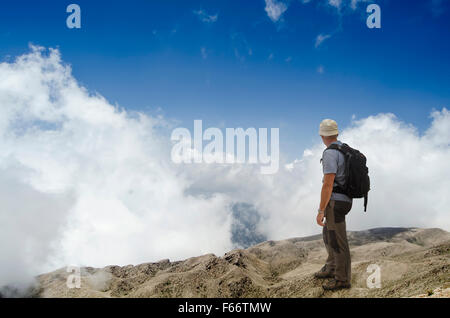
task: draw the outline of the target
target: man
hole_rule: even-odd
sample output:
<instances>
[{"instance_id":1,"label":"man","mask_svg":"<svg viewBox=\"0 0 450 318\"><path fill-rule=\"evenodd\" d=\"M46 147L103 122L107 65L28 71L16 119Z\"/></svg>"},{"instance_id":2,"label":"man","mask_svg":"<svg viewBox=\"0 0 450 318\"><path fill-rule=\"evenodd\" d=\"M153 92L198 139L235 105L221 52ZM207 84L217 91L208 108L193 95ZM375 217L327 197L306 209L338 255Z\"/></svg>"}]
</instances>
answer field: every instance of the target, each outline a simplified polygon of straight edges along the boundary
<instances>
[{"instance_id":1,"label":"man","mask_svg":"<svg viewBox=\"0 0 450 318\"><path fill-rule=\"evenodd\" d=\"M345 157L341 152L335 149L325 149L322 158L323 172L324 176L320 203L317 218L317 223L323 227L323 238L328 255L326 263L319 272L315 273L315 278L334 278L328 283L323 285L324 290L336 290L344 288L350 288L351 276L351 266L350 253L347 239L345 217L352 207L352 199L345 194L336 192L338 186L344 186L345 182ZM319 134L327 148L333 143L342 144L337 138L339 133L337 124L334 120L326 119L320 123Z\"/></svg>"}]
</instances>

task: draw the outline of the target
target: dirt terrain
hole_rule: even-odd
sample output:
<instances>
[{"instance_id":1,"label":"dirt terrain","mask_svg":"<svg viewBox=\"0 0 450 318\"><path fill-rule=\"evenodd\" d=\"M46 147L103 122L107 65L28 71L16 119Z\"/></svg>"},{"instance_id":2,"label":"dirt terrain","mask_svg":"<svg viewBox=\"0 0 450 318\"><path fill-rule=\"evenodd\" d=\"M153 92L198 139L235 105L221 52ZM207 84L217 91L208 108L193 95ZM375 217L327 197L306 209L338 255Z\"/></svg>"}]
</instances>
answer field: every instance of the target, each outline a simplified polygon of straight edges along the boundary
<instances>
[{"instance_id":1,"label":"dirt terrain","mask_svg":"<svg viewBox=\"0 0 450 318\"><path fill-rule=\"evenodd\" d=\"M112 265L101 268L86 267L81 269L81 287L69 289L66 284L68 274L65 268L37 277L39 285L33 292L33 296L42 297L415 297L450 297L450 233L439 229L395 228L378 228L369 231L348 232L352 261L352 289L333 292L324 292L321 286L324 281L313 278L313 273L321 268L325 259L325 251L320 235L301 238L294 238L278 241L267 241L248 248L233 250L222 256L208 254L173 262L168 260L121 267ZM366 271L371 263L379 266L381 275L381 288L368 288L367 279L371 273Z\"/></svg>"}]
</instances>

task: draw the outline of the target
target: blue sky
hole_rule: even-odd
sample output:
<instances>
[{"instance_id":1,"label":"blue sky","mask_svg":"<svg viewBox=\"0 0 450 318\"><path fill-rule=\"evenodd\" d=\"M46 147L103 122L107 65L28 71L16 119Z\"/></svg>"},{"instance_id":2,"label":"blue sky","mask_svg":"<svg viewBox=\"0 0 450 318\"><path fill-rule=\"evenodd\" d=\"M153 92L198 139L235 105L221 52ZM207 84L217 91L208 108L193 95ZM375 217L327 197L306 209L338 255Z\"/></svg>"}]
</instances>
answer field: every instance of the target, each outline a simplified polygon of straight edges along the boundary
<instances>
[{"instance_id":1,"label":"blue sky","mask_svg":"<svg viewBox=\"0 0 450 318\"><path fill-rule=\"evenodd\" d=\"M359 1L353 8L350 1L304 0L275 1L275 5L282 5L286 10L275 19L268 17L265 0L245 1L174 1L91 1L17 1L0 2L0 59L4 60L27 52L29 43L60 49L64 61L72 65L75 77L90 90L99 92L110 101L128 109L143 111L179 120L180 125L192 129L194 119L203 119L205 126L232 127L280 127L281 151L291 158L300 156L304 148L318 142L317 125L324 118L335 118L342 127L348 125L353 115L360 118L384 112L394 112L400 119L417 126L421 132L428 127L430 110L450 106L450 0L427 0L413 1L376 0L381 8L381 29L368 29L365 23L367 2ZM66 7L71 3L79 4L82 11L82 28L78 30L66 28ZM320 34L326 39L320 43L316 42Z\"/></svg>"}]
</instances>

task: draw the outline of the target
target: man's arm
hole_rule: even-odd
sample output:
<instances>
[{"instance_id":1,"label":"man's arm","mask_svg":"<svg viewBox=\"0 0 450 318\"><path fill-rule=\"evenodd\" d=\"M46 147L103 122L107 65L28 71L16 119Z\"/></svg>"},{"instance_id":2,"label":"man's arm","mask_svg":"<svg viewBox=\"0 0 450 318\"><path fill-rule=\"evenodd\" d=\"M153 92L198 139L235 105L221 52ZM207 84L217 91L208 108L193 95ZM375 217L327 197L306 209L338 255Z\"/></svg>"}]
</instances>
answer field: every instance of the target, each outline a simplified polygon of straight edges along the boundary
<instances>
[{"instance_id":1,"label":"man's arm","mask_svg":"<svg viewBox=\"0 0 450 318\"><path fill-rule=\"evenodd\" d=\"M319 207L319 211L320 211L317 217L317 223L322 226L324 226L323 222L324 218L324 213L325 209L328 204L329 200L330 200L333 188L335 176L336 174L334 173L324 174L324 178L321 193L321 198Z\"/></svg>"},{"instance_id":2,"label":"man's arm","mask_svg":"<svg viewBox=\"0 0 450 318\"><path fill-rule=\"evenodd\" d=\"M321 199L320 203L319 208L320 211L324 211L331 197L332 192L334 183L335 175L337 174L331 173L329 174L325 174L321 192Z\"/></svg>"}]
</instances>

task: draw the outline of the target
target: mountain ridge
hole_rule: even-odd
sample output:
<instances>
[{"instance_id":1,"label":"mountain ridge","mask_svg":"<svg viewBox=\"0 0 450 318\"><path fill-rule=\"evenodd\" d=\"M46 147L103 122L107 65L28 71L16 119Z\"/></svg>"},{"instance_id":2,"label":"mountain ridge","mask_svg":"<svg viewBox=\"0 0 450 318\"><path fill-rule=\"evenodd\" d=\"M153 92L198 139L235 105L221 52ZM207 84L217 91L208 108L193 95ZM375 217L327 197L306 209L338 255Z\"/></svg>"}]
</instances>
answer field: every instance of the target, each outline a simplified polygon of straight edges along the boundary
<instances>
[{"instance_id":1,"label":"mountain ridge","mask_svg":"<svg viewBox=\"0 0 450 318\"><path fill-rule=\"evenodd\" d=\"M83 267L81 271L81 288L68 288L66 283L70 274L63 268L37 277L38 284L32 295L36 297L408 297L420 295L433 295L435 290L445 290L450 288L450 233L440 229L402 228L376 228L363 231L347 231L352 257L352 289L326 293L321 287L323 281L313 278L313 273L321 268L326 256L321 235L291 238L277 241L269 240L244 249L234 249L221 256L206 254L172 262L167 259L155 262L124 266L110 265L103 268ZM367 278L370 274L366 270L371 263L379 266L381 274L381 288L367 288Z\"/></svg>"}]
</instances>

